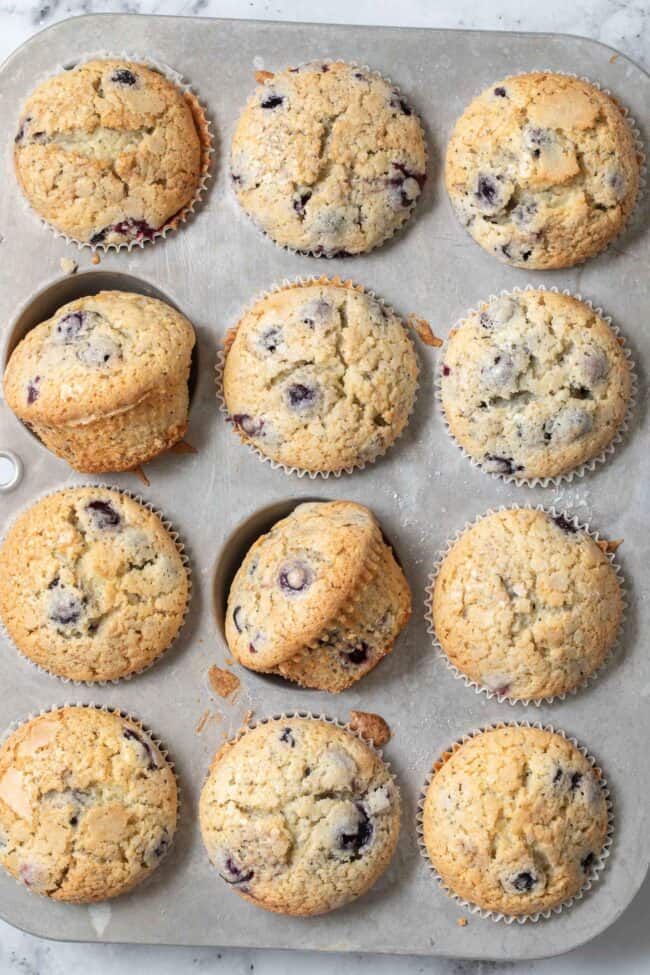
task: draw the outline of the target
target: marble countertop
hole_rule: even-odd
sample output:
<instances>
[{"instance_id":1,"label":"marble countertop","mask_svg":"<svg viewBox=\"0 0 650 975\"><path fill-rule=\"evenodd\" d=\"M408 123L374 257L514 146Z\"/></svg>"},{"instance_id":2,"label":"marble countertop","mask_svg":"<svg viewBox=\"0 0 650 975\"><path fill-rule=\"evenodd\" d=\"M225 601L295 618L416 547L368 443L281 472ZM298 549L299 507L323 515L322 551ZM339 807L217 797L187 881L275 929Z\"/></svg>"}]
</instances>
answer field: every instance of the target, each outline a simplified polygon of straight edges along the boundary
<instances>
[{"instance_id":1,"label":"marble countertop","mask_svg":"<svg viewBox=\"0 0 650 975\"><path fill-rule=\"evenodd\" d=\"M353 6L344 0L194 0L0 0L0 58L4 59L13 49L37 31L61 19L85 13L112 12L171 14L392 25L562 32L591 37L619 49L650 72L650 0L548 0L543 4L532 4L525 0L398 0L356 0ZM413 975L426 972L441 975L478 975L502 971L514 975L599 975L616 968L619 975L646 975L650 969L650 878L630 907L607 932L570 956L532 963L510 964L370 956L317 955L304 952L263 952L259 951L69 944L44 941L23 933L0 921L0 974L9 975L119 975L136 971L142 975L176 975L187 972L277 975L309 971L311 975L329 975L335 971L350 975ZM548 925L549 948L552 952L553 930Z\"/></svg>"}]
</instances>

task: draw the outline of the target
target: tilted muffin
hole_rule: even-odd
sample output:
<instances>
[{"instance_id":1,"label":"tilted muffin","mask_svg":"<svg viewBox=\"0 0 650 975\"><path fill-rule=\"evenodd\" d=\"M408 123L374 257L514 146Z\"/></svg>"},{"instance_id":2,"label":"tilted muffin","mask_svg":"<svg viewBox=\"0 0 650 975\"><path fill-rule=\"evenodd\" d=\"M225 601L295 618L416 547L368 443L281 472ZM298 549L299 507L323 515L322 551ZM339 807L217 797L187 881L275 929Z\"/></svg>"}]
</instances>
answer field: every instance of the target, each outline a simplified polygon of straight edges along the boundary
<instances>
[{"instance_id":1,"label":"tilted muffin","mask_svg":"<svg viewBox=\"0 0 650 975\"><path fill-rule=\"evenodd\" d=\"M436 637L450 661L472 681L510 699L538 699L563 694L576 688L599 668L616 639L623 612L622 590L610 560L595 541L563 516L530 509L512 509L489 514L463 532L444 559L434 582L432 609Z\"/></svg>"},{"instance_id":2,"label":"tilted muffin","mask_svg":"<svg viewBox=\"0 0 650 975\"><path fill-rule=\"evenodd\" d=\"M4 385L6 403L54 453L79 471L90 473L130 470L158 455L182 438L187 428L189 403L188 380L195 337L191 323L172 307L159 300L132 293L107 291L68 302L49 319L33 328L13 351L5 372Z\"/></svg>"},{"instance_id":3,"label":"tilted muffin","mask_svg":"<svg viewBox=\"0 0 650 975\"><path fill-rule=\"evenodd\" d=\"M149 666L170 644L181 629L189 597L189 575L176 543L156 513L120 492L97 487L67 489L48 496L25 511L11 527L0 549L0 615L11 638L25 656L55 675L81 681L107 681L126 676Z\"/></svg>"},{"instance_id":4,"label":"tilted muffin","mask_svg":"<svg viewBox=\"0 0 650 975\"><path fill-rule=\"evenodd\" d=\"M329 63L318 61L272 74L264 72L264 79L247 103L237 125L231 149L231 176L239 202L260 228L278 244L319 257L364 253L379 245L407 221L420 194L426 171L426 148L421 123L400 93L379 75L342 62Z\"/></svg>"},{"instance_id":5,"label":"tilted muffin","mask_svg":"<svg viewBox=\"0 0 650 975\"><path fill-rule=\"evenodd\" d=\"M422 814L423 838L429 858L450 891L480 908L513 916L524 916L546 911L575 896L594 874L607 839L608 823L607 799L597 771L579 749L559 734L537 728L509 726L483 731L442 757L428 786Z\"/></svg>"},{"instance_id":6,"label":"tilted muffin","mask_svg":"<svg viewBox=\"0 0 650 975\"><path fill-rule=\"evenodd\" d=\"M441 386L443 407L451 432L461 445L486 471L526 479L559 476L602 454L618 433L628 410L632 386L630 365L619 338L604 319L585 303L567 295L539 290L530 290L497 298L482 305L450 333L442 369Z\"/></svg>"},{"instance_id":7,"label":"tilted muffin","mask_svg":"<svg viewBox=\"0 0 650 975\"><path fill-rule=\"evenodd\" d=\"M303 503L256 541L247 554L234 579L229 592L225 622L226 636L231 653L243 665L252 670L279 674L302 685L335 692L342 691L370 671L391 650L398 635L410 617L412 596L406 579L389 546L384 542L379 524L368 509L351 501Z\"/></svg>"},{"instance_id":8,"label":"tilted muffin","mask_svg":"<svg viewBox=\"0 0 650 975\"><path fill-rule=\"evenodd\" d=\"M450 198L460 220L477 243L499 259L514 266L535 269L568 268L600 252L623 228L636 202L640 179L640 161L632 128L614 99L588 82L574 77L539 72L510 77L487 89L470 104L456 124L447 149L445 177Z\"/></svg>"},{"instance_id":9,"label":"tilted muffin","mask_svg":"<svg viewBox=\"0 0 650 975\"><path fill-rule=\"evenodd\" d=\"M400 820L399 791L388 767L369 745L344 729L320 719L291 716L263 723L222 747L215 756L201 794L199 809L201 831L209 858L227 884L246 900L267 910L289 915L305 916L323 913L339 908L368 890L388 866L398 839Z\"/></svg>"},{"instance_id":10,"label":"tilted muffin","mask_svg":"<svg viewBox=\"0 0 650 975\"><path fill-rule=\"evenodd\" d=\"M155 233L175 224L195 198L208 164L209 138L206 122L196 98L147 66L119 60L93 60L40 83L23 107L14 149L15 170L23 193L36 212L56 229L81 242L106 245L151 239Z\"/></svg>"},{"instance_id":11,"label":"tilted muffin","mask_svg":"<svg viewBox=\"0 0 650 975\"><path fill-rule=\"evenodd\" d=\"M317 283L289 285L263 298L250 308L227 339L223 386L226 407L242 439L254 445L263 455L285 466L315 472L338 472L372 462L395 441L407 424L417 390L418 363L413 345L402 320L374 297L348 283L325 279Z\"/></svg>"},{"instance_id":12,"label":"tilted muffin","mask_svg":"<svg viewBox=\"0 0 650 975\"><path fill-rule=\"evenodd\" d=\"M123 894L145 878L158 866L171 844L177 821L177 787L174 773L159 747L138 723L115 712L108 712L91 707L65 706L32 719L12 733L0 749L0 863L16 879L33 891L59 901L81 903L102 900Z\"/></svg>"}]
</instances>

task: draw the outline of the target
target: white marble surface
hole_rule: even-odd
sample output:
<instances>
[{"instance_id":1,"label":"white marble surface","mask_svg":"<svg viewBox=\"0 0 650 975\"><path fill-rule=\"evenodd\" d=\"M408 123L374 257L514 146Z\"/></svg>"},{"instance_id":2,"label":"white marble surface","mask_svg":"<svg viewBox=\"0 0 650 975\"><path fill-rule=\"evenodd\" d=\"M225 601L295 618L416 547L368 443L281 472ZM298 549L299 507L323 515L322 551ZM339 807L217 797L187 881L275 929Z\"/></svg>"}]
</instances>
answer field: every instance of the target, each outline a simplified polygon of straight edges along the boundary
<instances>
[{"instance_id":1,"label":"white marble surface","mask_svg":"<svg viewBox=\"0 0 650 975\"><path fill-rule=\"evenodd\" d=\"M40 28L76 14L98 12L153 13L373 24L567 32L592 37L621 50L650 71L650 0L545 0L544 4L523 0L356 0L352 6L347 0L133 0L101 2L89 0L0 0L0 60ZM650 971L650 883L649 879L629 909L605 934L571 955L534 963L497 965L490 963L386 957L326 956L306 953L66 944L42 941L0 922L0 975L131 975L182 975L189 972L276 975L308 972L312 975L329 975L336 972L346 975L413 975L424 972L445 975L482 975L489 972L507 972L512 975L599 975L617 968L617 975L647 975ZM552 952L553 928L548 926L549 948Z\"/></svg>"}]
</instances>

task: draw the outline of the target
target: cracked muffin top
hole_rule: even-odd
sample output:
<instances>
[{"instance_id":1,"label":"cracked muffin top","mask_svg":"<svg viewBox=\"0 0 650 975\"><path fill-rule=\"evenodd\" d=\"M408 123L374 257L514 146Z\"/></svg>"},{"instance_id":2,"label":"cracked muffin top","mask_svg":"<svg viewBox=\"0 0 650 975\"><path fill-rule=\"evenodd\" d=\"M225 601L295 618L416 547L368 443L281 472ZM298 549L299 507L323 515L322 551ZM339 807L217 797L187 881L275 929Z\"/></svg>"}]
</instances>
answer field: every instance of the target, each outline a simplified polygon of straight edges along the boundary
<instances>
[{"instance_id":1,"label":"cracked muffin top","mask_svg":"<svg viewBox=\"0 0 650 975\"><path fill-rule=\"evenodd\" d=\"M94 60L44 81L30 96L22 109L14 150L15 169L21 187L33 209L53 227L80 242L114 244L149 239L194 199L207 166L208 135L205 120L194 95L186 94L158 72L143 65L117 60Z\"/></svg>"},{"instance_id":2,"label":"cracked muffin top","mask_svg":"<svg viewBox=\"0 0 650 975\"><path fill-rule=\"evenodd\" d=\"M424 843L432 863L451 892L483 909L516 917L546 911L576 895L594 874L607 837L608 819L607 801L598 773L580 750L559 734L540 729L514 726L487 730L468 740L440 760L426 793L422 818Z\"/></svg>"},{"instance_id":3,"label":"cracked muffin top","mask_svg":"<svg viewBox=\"0 0 650 975\"><path fill-rule=\"evenodd\" d=\"M334 910L357 897L373 885L389 863L397 843L400 821L399 791L388 767L371 747L350 732L321 719L290 716L263 723L221 748L216 754L200 797L199 812L202 835L210 859L225 882L251 903L277 913L307 916Z\"/></svg>"},{"instance_id":4,"label":"cracked muffin top","mask_svg":"<svg viewBox=\"0 0 650 975\"><path fill-rule=\"evenodd\" d=\"M420 194L426 173L426 149L421 122L399 92L379 75L353 65L318 61L272 74L264 72L264 79L246 104L238 123L231 148L231 176L239 202L260 228L278 244L318 257L364 253L381 244L407 221Z\"/></svg>"},{"instance_id":5,"label":"cracked muffin top","mask_svg":"<svg viewBox=\"0 0 650 975\"><path fill-rule=\"evenodd\" d=\"M264 455L285 466L316 472L337 472L373 461L392 444L407 424L416 394L418 366L413 344L401 319L370 295L349 285L326 280L318 283L288 286L265 297L247 311L227 341L223 385L226 407L242 439L254 445Z\"/></svg>"},{"instance_id":6,"label":"cracked muffin top","mask_svg":"<svg viewBox=\"0 0 650 975\"><path fill-rule=\"evenodd\" d=\"M104 416L111 416L135 406L161 386L169 388L187 379L195 339L193 327L185 317L165 302L133 293L106 291L71 301L58 310L51 318L31 329L13 352L5 371L4 386L7 403L20 418L29 423L50 425L85 424Z\"/></svg>"},{"instance_id":7,"label":"cracked muffin top","mask_svg":"<svg viewBox=\"0 0 650 975\"><path fill-rule=\"evenodd\" d=\"M0 862L13 877L34 892L62 901L81 903L106 899L126 892L156 868L170 847L177 821L177 788L175 776L161 750L139 724L127 718L91 707L69 706L36 717L14 731L0 748Z\"/></svg>"},{"instance_id":8,"label":"cracked muffin top","mask_svg":"<svg viewBox=\"0 0 650 975\"><path fill-rule=\"evenodd\" d=\"M510 699L539 699L567 693L580 685L599 668L616 639L623 612L622 592L613 565L594 539L561 515L555 517L540 510L514 509L489 514L463 532L444 559L434 582L433 615L436 637L451 662L476 683Z\"/></svg>"},{"instance_id":9,"label":"cracked muffin top","mask_svg":"<svg viewBox=\"0 0 650 975\"><path fill-rule=\"evenodd\" d=\"M600 252L622 229L634 206L639 188L640 162L632 128L613 98L584 80L563 75L532 73L507 78L487 89L470 104L455 125L447 150L445 178L448 191L457 216L477 243L504 263L536 270L571 267Z\"/></svg>"},{"instance_id":10,"label":"cracked muffin top","mask_svg":"<svg viewBox=\"0 0 650 975\"><path fill-rule=\"evenodd\" d=\"M450 430L462 447L488 472L527 479L559 476L600 455L616 436L626 416L632 389L630 366L622 344L608 323L587 304L568 295L540 290L529 290L495 298L468 316L450 335L441 371L442 404Z\"/></svg>"},{"instance_id":11,"label":"cracked muffin top","mask_svg":"<svg viewBox=\"0 0 650 975\"><path fill-rule=\"evenodd\" d=\"M176 543L158 516L123 493L98 487L64 489L37 502L17 519L9 530L0 551L0 615L12 640L24 655L54 675L81 681L107 681L126 676L147 667L168 647L182 626L189 596L189 577Z\"/></svg>"}]
</instances>

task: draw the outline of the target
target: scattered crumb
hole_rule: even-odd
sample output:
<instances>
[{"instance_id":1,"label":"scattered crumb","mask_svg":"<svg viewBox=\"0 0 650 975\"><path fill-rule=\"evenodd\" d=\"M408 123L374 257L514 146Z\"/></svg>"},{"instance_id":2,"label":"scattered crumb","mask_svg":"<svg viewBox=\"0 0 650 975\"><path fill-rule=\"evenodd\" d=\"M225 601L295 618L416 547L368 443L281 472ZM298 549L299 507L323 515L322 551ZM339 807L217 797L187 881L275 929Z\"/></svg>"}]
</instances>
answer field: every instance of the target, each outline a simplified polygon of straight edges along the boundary
<instances>
[{"instance_id":1,"label":"scattered crumb","mask_svg":"<svg viewBox=\"0 0 650 975\"><path fill-rule=\"evenodd\" d=\"M99 265L100 263L100 258L99 254L95 252L92 256L91 259L91 263L94 265Z\"/></svg>"},{"instance_id":2,"label":"scattered crumb","mask_svg":"<svg viewBox=\"0 0 650 975\"><path fill-rule=\"evenodd\" d=\"M211 716L209 710L205 710L201 716L195 728L195 734L201 734L205 727Z\"/></svg>"},{"instance_id":3,"label":"scattered crumb","mask_svg":"<svg viewBox=\"0 0 650 975\"><path fill-rule=\"evenodd\" d=\"M407 319L407 323L417 334L422 342L427 345L433 347L440 347L444 344L442 339L435 336L428 322L411 314Z\"/></svg>"},{"instance_id":4,"label":"scattered crumb","mask_svg":"<svg viewBox=\"0 0 650 975\"><path fill-rule=\"evenodd\" d=\"M247 710L242 719L242 728L249 726L252 719L254 713L252 709Z\"/></svg>"},{"instance_id":5,"label":"scattered crumb","mask_svg":"<svg viewBox=\"0 0 650 975\"><path fill-rule=\"evenodd\" d=\"M457 925L461 927L464 927L468 925L468 921L466 917L461 917L457 919Z\"/></svg>"},{"instance_id":6,"label":"scattered crumb","mask_svg":"<svg viewBox=\"0 0 650 975\"><path fill-rule=\"evenodd\" d=\"M226 666L231 667L234 665L234 661L233 658L228 657L230 658L226 658L225 662Z\"/></svg>"},{"instance_id":7,"label":"scattered crumb","mask_svg":"<svg viewBox=\"0 0 650 975\"><path fill-rule=\"evenodd\" d=\"M184 440L180 440L169 449L174 453L179 454L194 454L198 453L198 450L186 441Z\"/></svg>"},{"instance_id":8,"label":"scattered crumb","mask_svg":"<svg viewBox=\"0 0 650 975\"><path fill-rule=\"evenodd\" d=\"M74 274L78 270L78 266L77 262L69 258L60 258L60 266L62 271L66 274L70 275Z\"/></svg>"},{"instance_id":9,"label":"scattered crumb","mask_svg":"<svg viewBox=\"0 0 650 975\"><path fill-rule=\"evenodd\" d=\"M596 543L601 550L605 553L615 553L623 542L625 540L621 538L622 539L608 541L603 539L600 540Z\"/></svg>"},{"instance_id":10,"label":"scattered crumb","mask_svg":"<svg viewBox=\"0 0 650 975\"><path fill-rule=\"evenodd\" d=\"M613 53L609 59L609 62L613 64L617 61L619 57L619 53Z\"/></svg>"},{"instance_id":11,"label":"scattered crumb","mask_svg":"<svg viewBox=\"0 0 650 975\"><path fill-rule=\"evenodd\" d=\"M240 681L237 676L214 665L209 668L208 677L211 688L222 698L227 698L235 693L240 688Z\"/></svg>"},{"instance_id":12,"label":"scattered crumb","mask_svg":"<svg viewBox=\"0 0 650 975\"><path fill-rule=\"evenodd\" d=\"M351 710L348 725L350 729L356 732L369 741L376 747L381 747L387 743L391 737L391 731L389 726L385 720L380 716L374 713Z\"/></svg>"},{"instance_id":13,"label":"scattered crumb","mask_svg":"<svg viewBox=\"0 0 650 975\"><path fill-rule=\"evenodd\" d=\"M150 481L144 472L143 468L139 466L132 469L132 473L133 473L142 481L145 486L150 486Z\"/></svg>"},{"instance_id":14,"label":"scattered crumb","mask_svg":"<svg viewBox=\"0 0 650 975\"><path fill-rule=\"evenodd\" d=\"M274 78L274 73L267 71L263 70L259 70L255 72L255 79L258 84L264 84L265 81Z\"/></svg>"}]
</instances>

